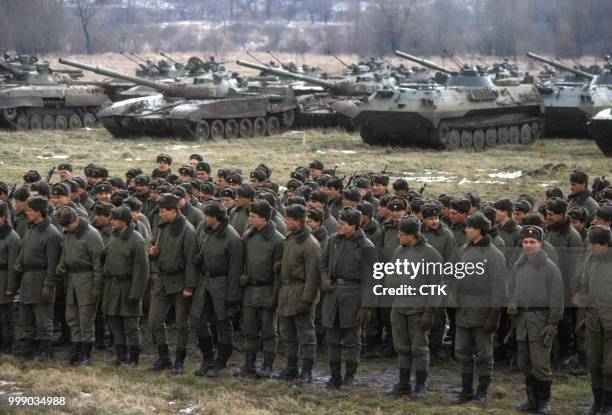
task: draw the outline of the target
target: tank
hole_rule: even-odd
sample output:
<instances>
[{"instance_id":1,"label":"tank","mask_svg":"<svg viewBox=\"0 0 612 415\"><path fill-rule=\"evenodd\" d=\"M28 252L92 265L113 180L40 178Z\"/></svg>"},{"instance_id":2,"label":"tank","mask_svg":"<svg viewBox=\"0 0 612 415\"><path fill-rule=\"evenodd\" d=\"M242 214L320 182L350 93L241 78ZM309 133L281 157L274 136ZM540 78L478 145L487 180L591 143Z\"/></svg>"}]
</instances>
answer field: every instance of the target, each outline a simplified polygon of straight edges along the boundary
<instances>
[{"instance_id":1,"label":"tank","mask_svg":"<svg viewBox=\"0 0 612 415\"><path fill-rule=\"evenodd\" d=\"M587 124L589 132L602 152L608 157L612 157L612 108L608 108L602 111L601 111L592 117Z\"/></svg>"},{"instance_id":2,"label":"tank","mask_svg":"<svg viewBox=\"0 0 612 415\"><path fill-rule=\"evenodd\" d=\"M352 122L352 112L356 107L359 100L384 87L384 81L395 86L395 80L391 78L385 80L371 73L347 77L337 80L331 80L312 77L250 62L238 60L237 64L281 77L300 81L321 87L325 92L301 95L297 97L299 111L296 114L296 127L341 127L351 130L355 128Z\"/></svg>"},{"instance_id":3,"label":"tank","mask_svg":"<svg viewBox=\"0 0 612 415\"><path fill-rule=\"evenodd\" d=\"M94 85L88 84L74 85L70 83L79 72L71 71L56 71L50 68L47 63L40 64L34 59L25 63L19 60L10 62L0 61L0 73L4 74L5 79L0 89L0 128L15 130L61 129L91 127L97 123L96 113L110 100L102 89Z\"/></svg>"},{"instance_id":4,"label":"tank","mask_svg":"<svg viewBox=\"0 0 612 415\"><path fill-rule=\"evenodd\" d=\"M550 84L539 85L538 88L543 97L546 108L546 125L545 136L550 137L570 137L581 138L590 136L587 126L587 122L591 117L612 105L612 74L610 70L610 65L608 61L603 71L597 75L568 66L557 61L547 59L528 51L527 56L551 66L559 70L569 72L585 80L580 82L554 82Z\"/></svg>"},{"instance_id":5,"label":"tank","mask_svg":"<svg viewBox=\"0 0 612 415\"><path fill-rule=\"evenodd\" d=\"M97 116L103 125L114 137L123 138L146 136L171 137L202 140L212 139L276 135L292 125L297 104L291 90L287 86L283 94L262 92L258 93L248 92L241 89L238 80L234 77L213 75L213 79L200 77L186 78L179 82L168 84L127 75L99 67L60 58L60 63L102 75L116 78L155 89L158 94L116 102L100 111Z\"/></svg>"},{"instance_id":6,"label":"tank","mask_svg":"<svg viewBox=\"0 0 612 415\"><path fill-rule=\"evenodd\" d=\"M375 92L354 111L353 121L359 126L362 139L369 144L388 144L413 145L448 149L492 147L499 144L529 144L539 137L544 125L544 105L535 85L496 86L490 77L473 69L465 67L458 71L451 71L430 61L397 51L397 55L444 74L447 78L445 85L428 85L393 88Z\"/></svg>"}]
</instances>

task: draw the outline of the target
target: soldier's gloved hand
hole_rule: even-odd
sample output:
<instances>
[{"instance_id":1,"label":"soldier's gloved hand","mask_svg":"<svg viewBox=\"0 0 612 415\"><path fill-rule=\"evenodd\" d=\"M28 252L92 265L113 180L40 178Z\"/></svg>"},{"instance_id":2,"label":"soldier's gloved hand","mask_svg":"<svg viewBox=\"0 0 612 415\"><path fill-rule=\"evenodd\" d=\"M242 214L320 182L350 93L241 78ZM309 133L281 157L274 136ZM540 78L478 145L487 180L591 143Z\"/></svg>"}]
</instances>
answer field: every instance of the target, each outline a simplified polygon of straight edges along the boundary
<instances>
[{"instance_id":1,"label":"soldier's gloved hand","mask_svg":"<svg viewBox=\"0 0 612 415\"><path fill-rule=\"evenodd\" d=\"M67 271L66 267L62 264L58 264L56 268L56 273L62 277L64 277L67 275Z\"/></svg>"},{"instance_id":2,"label":"soldier's gloved hand","mask_svg":"<svg viewBox=\"0 0 612 415\"><path fill-rule=\"evenodd\" d=\"M248 285L249 283L249 278L247 274L241 274L240 279L240 286L242 286L243 287Z\"/></svg>"},{"instance_id":3,"label":"soldier's gloved hand","mask_svg":"<svg viewBox=\"0 0 612 415\"><path fill-rule=\"evenodd\" d=\"M518 314L518 309L516 305L512 303L508 305L507 310L507 314L510 316L514 316Z\"/></svg>"},{"instance_id":4,"label":"soldier's gloved hand","mask_svg":"<svg viewBox=\"0 0 612 415\"><path fill-rule=\"evenodd\" d=\"M136 305L138 304L139 300L138 298L127 297L129 298L126 301L127 304L131 306Z\"/></svg>"},{"instance_id":5,"label":"soldier's gloved hand","mask_svg":"<svg viewBox=\"0 0 612 415\"><path fill-rule=\"evenodd\" d=\"M17 273L22 274L25 270L23 264L21 260L17 260L15 263L14 268Z\"/></svg>"},{"instance_id":6,"label":"soldier's gloved hand","mask_svg":"<svg viewBox=\"0 0 612 415\"><path fill-rule=\"evenodd\" d=\"M44 286L42 290L41 297L41 303L44 305L48 305L54 303L55 288L53 287Z\"/></svg>"},{"instance_id":7,"label":"soldier's gloved hand","mask_svg":"<svg viewBox=\"0 0 612 415\"><path fill-rule=\"evenodd\" d=\"M333 282L329 279L323 279L321 283L321 287L323 291L329 291L333 290L334 286Z\"/></svg>"},{"instance_id":8,"label":"soldier's gloved hand","mask_svg":"<svg viewBox=\"0 0 612 415\"><path fill-rule=\"evenodd\" d=\"M486 322L484 326L484 330L486 334L491 334L498 330L499 326L500 314L502 313L498 310L494 310L496 311L491 311Z\"/></svg>"},{"instance_id":9,"label":"soldier's gloved hand","mask_svg":"<svg viewBox=\"0 0 612 415\"><path fill-rule=\"evenodd\" d=\"M548 347L552 346L553 341L556 334L556 325L548 324L541 333L544 337L542 342L544 346Z\"/></svg>"},{"instance_id":10,"label":"soldier's gloved hand","mask_svg":"<svg viewBox=\"0 0 612 415\"><path fill-rule=\"evenodd\" d=\"M303 314L309 312L311 309L311 304L307 302L303 301L300 301L297 307L297 314Z\"/></svg>"},{"instance_id":11,"label":"soldier's gloved hand","mask_svg":"<svg viewBox=\"0 0 612 415\"><path fill-rule=\"evenodd\" d=\"M367 308L363 307L359 309L358 314L358 319L362 328L366 327L369 321L370 317L370 310Z\"/></svg>"},{"instance_id":12,"label":"soldier's gloved hand","mask_svg":"<svg viewBox=\"0 0 612 415\"><path fill-rule=\"evenodd\" d=\"M266 303L266 308L270 310L274 310L276 308L277 304L277 297L274 295L272 295L268 300Z\"/></svg>"},{"instance_id":13,"label":"soldier's gloved hand","mask_svg":"<svg viewBox=\"0 0 612 415\"><path fill-rule=\"evenodd\" d=\"M424 332L431 330L433 323L434 317L433 313L429 312L430 311L425 311L421 316L418 323L421 330Z\"/></svg>"}]
</instances>

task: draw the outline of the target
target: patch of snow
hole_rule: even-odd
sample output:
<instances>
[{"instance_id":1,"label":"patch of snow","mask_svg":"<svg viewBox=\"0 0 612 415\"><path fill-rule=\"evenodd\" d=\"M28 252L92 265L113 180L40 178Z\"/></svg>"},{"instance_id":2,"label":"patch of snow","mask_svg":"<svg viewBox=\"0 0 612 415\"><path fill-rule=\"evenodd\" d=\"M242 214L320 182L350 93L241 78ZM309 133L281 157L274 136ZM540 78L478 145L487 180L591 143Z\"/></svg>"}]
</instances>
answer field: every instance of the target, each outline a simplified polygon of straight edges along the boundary
<instances>
[{"instance_id":1,"label":"patch of snow","mask_svg":"<svg viewBox=\"0 0 612 415\"><path fill-rule=\"evenodd\" d=\"M125 158L124 160L128 162L130 162L134 160L131 158Z\"/></svg>"},{"instance_id":2,"label":"patch of snow","mask_svg":"<svg viewBox=\"0 0 612 415\"><path fill-rule=\"evenodd\" d=\"M177 150L189 148L187 145L172 145L168 148L172 150Z\"/></svg>"},{"instance_id":3,"label":"patch of snow","mask_svg":"<svg viewBox=\"0 0 612 415\"><path fill-rule=\"evenodd\" d=\"M92 396L92 394L90 393L81 392L80 395L81 398L88 398Z\"/></svg>"},{"instance_id":4,"label":"patch of snow","mask_svg":"<svg viewBox=\"0 0 612 415\"><path fill-rule=\"evenodd\" d=\"M505 184L508 182L500 181L486 181L474 180L470 180L466 178L464 178L460 181L459 181L458 185L480 184Z\"/></svg>"},{"instance_id":5,"label":"patch of snow","mask_svg":"<svg viewBox=\"0 0 612 415\"><path fill-rule=\"evenodd\" d=\"M437 183L448 182L455 182L457 178L456 176L407 176L409 177L404 177L405 180L410 181L414 181L434 183L439 182Z\"/></svg>"},{"instance_id":6,"label":"patch of snow","mask_svg":"<svg viewBox=\"0 0 612 415\"><path fill-rule=\"evenodd\" d=\"M509 179L515 179L519 178L523 175L522 171L518 170L520 171L516 171L512 172L510 171L495 173L491 173L487 175L492 178Z\"/></svg>"},{"instance_id":7,"label":"patch of snow","mask_svg":"<svg viewBox=\"0 0 612 415\"><path fill-rule=\"evenodd\" d=\"M14 385L17 383L15 382L0 380L0 387L12 385Z\"/></svg>"},{"instance_id":8,"label":"patch of snow","mask_svg":"<svg viewBox=\"0 0 612 415\"><path fill-rule=\"evenodd\" d=\"M176 405L176 401L169 401L168 404L171 405Z\"/></svg>"},{"instance_id":9,"label":"patch of snow","mask_svg":"<svg viewBox=\"0 0 612 415\"><path fill-rule=\"evenodd\" d=\"M183 409L179 410L179 413L190 414L194 412L196 408L194 407L190 407Z\"/></svg>"},{"instance_id":10,"label":"patch of snow","mask_svg":"<svg viewBox=\"0 0 612 415\"><path fill-rule=\"evenodd\" d=\"M58 154L60 155L46 156L37 156L38 159L45 159L43 160L50 159L67 159L71 156L63 154Z\"/></svg>"}]
</instances>

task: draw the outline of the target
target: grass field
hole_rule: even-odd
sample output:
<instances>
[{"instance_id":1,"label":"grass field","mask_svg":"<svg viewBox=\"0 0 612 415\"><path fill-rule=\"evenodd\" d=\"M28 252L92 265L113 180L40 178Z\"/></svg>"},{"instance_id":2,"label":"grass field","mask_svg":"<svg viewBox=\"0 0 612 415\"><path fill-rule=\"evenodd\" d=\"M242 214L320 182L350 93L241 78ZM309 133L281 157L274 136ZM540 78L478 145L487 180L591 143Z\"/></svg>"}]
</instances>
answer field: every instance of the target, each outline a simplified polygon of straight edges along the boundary
<instances>
[{"instance_id":1,"label":"grass field","mask_svg":"<svg viewBox=\"0 0 612 415\"><path fill-rule=\"evenodd\" d=\"M412 188L418 189L427 182L424 197L434 197L445 192L457 195L470 191L478 192L484 200L492 200L503 195L515 196L528 190L540 199L547 184L558 184L567 192L570 171L580 166L591 175L612 175L612 165L590 140L542 140L530 147L500 147L485 152L471 151L444 152L407 148L373 147L363 144L359 136L335 130L323 131L289 132L279 137L202 143L147 139L115 140L103 129L74 131L25 133L0 132L0 180L16 184L27 169L36 168L44 176L50 167L64 161L71 162L80 175L84 166L91 162L109 167L111 175L123 175L130 166L139 166L148 172L155 167L155 156L162 151L172 154L177 168L192 153L202 153L215 169L223 167L240 167L246 173L263 161L273 168L273 180L285 184L293 167L318 159L328 166L338 165L339 176L348 176L355 171L380 171L386 164L393 177L406 177ZM151 354L143 355L140 369L111 368L107 363L113 356L96 351L93 366L74 368L64 363L63 352L48 364L25 362L13 357L0 357L0 413L11 409L5 406L10 394L20 393L24 396L66 396L71 404L60 411L79 414L154 413L247 414L338 414L500 414L513 413L514 406L524 397L522 376L513 369L506 366L499 367L495 373L489 407L482 409L471 405L456 407L448 404L459 385L459 369L455 362L448 360L432 369L427 399L416 403L408 399L389 399L383 392L397 379L394 359L382 359L363 362L359 372L358 385L353 392L329 391L321 387L328 374L324 356L319 357L315 366L316 380L312 387L299 388L283 382L242 380L228 376L217 381L198 378L192 374L200 360L194 343L191 347L184 376L172 377L169 373L157 374L146 370L155 357ZM552 404L556 414L575 414L588 404L590 392L586 377L577 378L565 372L556 372ZM241 365L242 354L235 354L231 362L234 367ZM144 331L143 342L150 338L149 332ZM285 363L282 357L277 362L277 367Z\"/></svg>"}]
</instances>

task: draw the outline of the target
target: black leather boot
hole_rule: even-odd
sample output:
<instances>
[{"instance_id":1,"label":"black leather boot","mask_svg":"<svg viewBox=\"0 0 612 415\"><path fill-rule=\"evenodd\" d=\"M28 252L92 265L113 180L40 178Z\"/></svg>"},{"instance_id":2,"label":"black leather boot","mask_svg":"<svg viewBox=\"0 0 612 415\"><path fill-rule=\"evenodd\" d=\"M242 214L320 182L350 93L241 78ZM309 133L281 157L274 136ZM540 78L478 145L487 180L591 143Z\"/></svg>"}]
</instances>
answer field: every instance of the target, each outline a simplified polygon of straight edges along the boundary
<instances>
[{"instance_id":1,"label":"black leather boot","mask_svg":"<svg viewBox=\"0 0 612 415\"><path fill-rule=\"evenodd\" d=\"M518 406L516 410L523 412L530 412L535 411L537 407L536 404L534 385L535 378L531 375L525 376L525 384L526 388L527 400Z\"/></svg>"},{"instance_id":2,"label":"black leather boot","mask_svg":"<svg viewBox=\"0 0 612 415\"><path fill-rule=\"evenodd\" d=\"M127 346L123 344L117 344L116 347L116 359L111 363L115 366L119 366L122 364L127 363Z\"/></svg>"},{"instance_id":3,"label":"black leather boot","mask_svg":"<svg viewBox=\"0 0 612 415\"><path fill-rule=\"evenodd\" d=\"M210 337L203 337L199 339L199 347L202 354L202 361L199 368L195 372L195 376L205 376L209 370L213 367L215 359L212 338Z\"/></svg>"},{"instance_id":4,"label":"black leather boot","mask_svg":"<svg viewBox=\"0 0 612 415\"><path fill-rule=\"evenodd\" d=\"M129 346L129 357L127 363L128 367L133 368L137 368L139 363L140 350L140 346L138 345L134 345L136 346Z\"/></svg>"},{"instance_id":5,"label":"black leather boot","mask_svg":"<svg viewBox=\"0 0 612 415\"><path fill-rule=\"evenodd\" d=\"M479 376L479 382L477 392L473 399L473 403L480 405L485 405L487 402L487 396L488 388L490 384L491 378L490 376Z\"/></svg>"},{"instance_id":6,"label":"black leather boot","mask_svg":"<svg viewBox=\"0 0 612 415\"><path fill-rule=\"evenodd\" d=\"M425 396L426 392L426 382L428 375L427 371L417 370L415 373L416 379L416 383L414 392L412 397L417 400L421 399Z\"/></svg>"},{"instance_id":7,"label":"black leather boot","mask_svg":"<svg viewBox=\"0 0 612 415\"><path fill-rule=\"evenodd\" d=\"M312 375L313 359L303 359L303 362L301 371L295 382L296 384L300 385L307 384L312 382Z\"/></svg>"},{"instance_id":8,"label":"black leather boot","mask_svg":"<svg viewBox=\"0 0 612 415\"><path fill-rule=\"evenodd\" d=\"M219 343L217 357L211 370L207 372L207 376L213 378L220 377L223 373L226 367L228 361L233 351L233 345L229 344Z\"/></svg>"},{"instance_id":9,"label":"black leather boot","mask_svg":"<svg viewBox=\"0 0 612 415\"><path fill-rule=\"evenodd\" d=\"M399 368L399 379L398 383L394 384L393 387L386 392L387 395L394 396L409 395L411 392L411 386L410 382L411 370L410 368Z\"/></svg>"},{"instance_id":10,"label":"black leather boot","mask_svg":"<svg viewBox=\"0 0 612 415\"><path fill-rule=\"evenodd\" d=\"M185 348L181 348L176 350L176 357L175 361L174 366L171 371L172 374L175 375L181 374L183 371L184 360L185 360L187 354L187 350Z\"/></svg>"},{"instance_id":11,"label":"black leather boot","mask_svg":"<svg viewBox=\"0 0 612 415\"><path fill-rule=\"evenodd\" d=\"M329 362L329 366L331 375L326 384L326 388L332 388L336 389L341 387L342 383L341 362Z\"/></svg>"},{"instance_id":12,"label":"black leather boot","mask_svg":"<svg viewBox=\"0 0 612 415\"><path fill-rule=\"evenodd\" d=\"M453 403L456 404L463 404L470 401L474 398L473 387L473 373L461 373L462 383L462 389L457 398Z\"/></svg>"},{"instance_id":13,"label":"black leather boot","mask_svg":"<svg viewBox=\"0 0 612 415\"><path fill-rule=\"evenodd\" d=\"M234 376L243 377L253 377L256 375L256 371L255 367L257 350L249 350L245 352L245 362L244 366L237 370L234 374Z\"/></svg>"},{"instance_id":14,"label":"black leather boot","mask_svg":"<svg viewBox=\"0 0 612 415\"><path fill-rule=\"evenodd\" d=\"M292 380L296 378L299 374L298 367L297 368L298 362L298 357L289 357L288 359L286 368L285 368L279 372L273 374L271 379L284 380Z\"/></svg>"},{"instance_id":15,"label":"black leather boot","mask_svg":"<svg viewBox=\"0 0 612 415\"><path fill-rule=\"evenodd\" d=\"M81 345L81 350L80 359L79 363L84 364L89 364L91 361L91 354L93 346L93 343L89 342L82 342Z\"/></svg>"},{"instance_id":16,"label":"black leather boot","mask_svg":"<svg viewBox=\"0 0 612 415\"><path fill-rule=\"evenodd\" d=\"M172 363L169 357L169 350L168 345L158 345L158 353L159 357L154 363L151 368L151 370L159 371L168 368L172 367Z\"/></svg>"},{"instance_id":17,"label":"black leather boot","mask_svg":"<svg viewBox=\"0 0 612 415\"><path fill-rule=\"evenodd\" d=\"M358 363L354 361L346 361L346 366L345 373L342 384L342 388L345 389L352 389L353 387L355 375L356 371L358 367Z\"/></svg>"},{"instance_id":18,"label":"black leather boot","mask_svg":"<svg viewBox=\"0 0 612 415\"><path fill-rule=\"evenodd\" d=\"M82 343L78 342L74 342L71 347L71 349L69 357L69 363L72 365L77 365L80 363L81 357Z\"/></svg>"}]
</instances>

